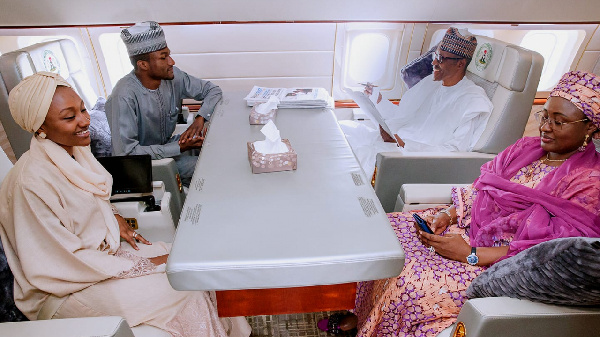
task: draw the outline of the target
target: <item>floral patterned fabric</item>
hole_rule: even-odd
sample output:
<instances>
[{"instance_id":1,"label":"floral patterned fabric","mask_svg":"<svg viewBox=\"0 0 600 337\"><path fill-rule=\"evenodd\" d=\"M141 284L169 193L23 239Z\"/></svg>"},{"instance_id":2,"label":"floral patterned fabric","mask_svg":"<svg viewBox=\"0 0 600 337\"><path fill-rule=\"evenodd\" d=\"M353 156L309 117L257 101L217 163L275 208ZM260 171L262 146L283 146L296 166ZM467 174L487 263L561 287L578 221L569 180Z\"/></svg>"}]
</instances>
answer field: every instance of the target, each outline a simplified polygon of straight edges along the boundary
<instances>
[{"instance_id":1,"label":"floral patterned fabric","mask_svg":"<svg viewBox=\"0 0 600 337\"><path fill-rule=\"evenodd\" d=\"M573 71L565 74L558 83L556 87L550 92L550 97L561 97L571 102L580 110L600 129L600 77L594 74L581 71ZM593 138L600 138L600 132L596 132Z\"/></svg>"},{"instance_id":2,"label":"floral patterned fabric","mask_svg":"<svg viewBox=\"0 0 600 337\"><path fill-rule=\"evenodd\" d=\"M467 298L465 292L472 280L482 272L484 268L446 259L437 254L432 253L416 238L413 218L410 213L390 213L388 218L404 250L406 259L404 268L399 278L362 282L358 284L355 312L358 317L359 336L434 336L452 324ZM459 234L469 243L468 225L471 219L471 206L478 191L470 185L465 188L453 188L453 203L456 207L459 220L458 225L450 226L445 233ZM533 188L550 172L556 167L546 165L538 160L518 171L511 181ZM446 206L442 206L417 212L423 217L435 214ZM496 242L497 246L510 244L511 237L502 237Z\"/></svg>"}]
</instances>

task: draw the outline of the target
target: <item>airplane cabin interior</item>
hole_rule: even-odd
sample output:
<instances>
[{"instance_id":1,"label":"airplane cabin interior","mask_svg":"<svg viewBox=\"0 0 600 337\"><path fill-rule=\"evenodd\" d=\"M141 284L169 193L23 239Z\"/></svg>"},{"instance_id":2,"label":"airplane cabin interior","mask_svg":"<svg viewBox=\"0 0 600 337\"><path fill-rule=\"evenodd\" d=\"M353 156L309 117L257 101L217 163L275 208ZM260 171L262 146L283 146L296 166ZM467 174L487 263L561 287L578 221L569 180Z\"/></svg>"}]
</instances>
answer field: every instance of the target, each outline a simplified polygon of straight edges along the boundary
<instances>
[{"instance_id":1,"label":"airplane cabin interior","mask_svg":"<svg viewBox=\"0 0 600 337\"><path fill-rule=\"evenodd\" d=\"M400 231L387 217L430 209L456 219L462 217L438 205L452 205L492 160L525 137L540 137L544 124L556 131L575 121L562 122L535 115L547 108L557 84L567 72L600 73L600 4L590 1L411 1L402 0L258 1L70 1L0 0L0 182L12 179L11 170L32 145L32 134L22 128L11 115L9 94L24 78L44 71L65 78L90 112L91 150L113 177L111 204L133 230L151 242L161 241L173 246L161 268L174 291L211 291L223 329L231 336L279 337L353 335L323 331L320 320L358 308L364 283L389 289L404 269L411 269L418 256L399 243ZM207 120L203 146L191 152L198 157L191 182L186 182L177 162L168 156L114 156L111 146L112 119L105 109L120 79L135 71L121 31L143 21L155 21L161 26L173 64L190 76L213 83L222 89L222 97ZM476 37L476 46L464 74L491 104L488 114L467 150L377 151L369 157L374 167L364 167L350 137L339 125L347 122L377 130L379 118L351 96L369 84L396 107L430 74L461 59L439 54L450 28ZM583 279L566 298L595 298L596 302L544 301L522 295L487 295L467 299L463 290L451 325L435 332L422 332L424 336L596 336L600 334L600 261L581 262L561 262L556 275L545 274L551 285L535 280L546 293L561 293L558 284ZM59 307L47 300L35 319L11 316L9 304L14 308L10 261L3 253L0 260L0 281L6 284L0 306L0 336L133 336L137 337L182 336L143 322L133 324L117 314L52 320ZM258 109L247 100L256 89L283 88L278 103L300 94L285 88L317 88L326 94L321 105L273 109L268 120L251 122ZM172 135L184 134L194 124L205 102L191 97L175 103L177 122ZM422 336L399 329L360 330L358 336ZM285 146L281 152L259 152L273 139ZM380 298L371 298L384 313L391 307ZM587 254L599 256L600 242L587 240L597 250ZM573 266L586 263L592 266L582 273ZM242 332L235 329L240 320L250 326ZM507 266L518 254L492 266ZM582 221L600 225L597 209L594 218ZM541 163L565 162L548 156ZM561 216L547 209L548 218ZM375 110L381 104L368 100Z\"/></svg>"}]
</instances>

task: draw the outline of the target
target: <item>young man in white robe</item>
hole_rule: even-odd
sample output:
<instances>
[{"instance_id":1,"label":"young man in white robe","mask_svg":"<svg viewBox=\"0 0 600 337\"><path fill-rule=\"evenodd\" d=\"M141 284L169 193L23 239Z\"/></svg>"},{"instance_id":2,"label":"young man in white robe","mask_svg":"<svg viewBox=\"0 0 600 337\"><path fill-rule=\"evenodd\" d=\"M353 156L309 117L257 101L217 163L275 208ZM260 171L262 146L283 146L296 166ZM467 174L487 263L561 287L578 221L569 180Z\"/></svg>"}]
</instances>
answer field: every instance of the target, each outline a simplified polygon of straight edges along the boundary
<instances>
[{"instance_id":1,"label":"young man in white robe","mask_svg":"<svg viewBox=\"0 0 600 337\"><path fill-rule=\"evenodd\" d=\"M484 130L493 107L484 90L465 77L466 71L478 43L474 36L460 33L456 28L449 28L434 54L432 74L422 80L404 94L398 106L378 97L377 108L394 134L389 136L380 126L378 130L367 126L363 123L352 121L341 121L340 124L350 144L366 175L370 177L374 172L377 153L397 151L423 151L427 152L450 151L471 151Z\"/></svg>"}]
</instances>

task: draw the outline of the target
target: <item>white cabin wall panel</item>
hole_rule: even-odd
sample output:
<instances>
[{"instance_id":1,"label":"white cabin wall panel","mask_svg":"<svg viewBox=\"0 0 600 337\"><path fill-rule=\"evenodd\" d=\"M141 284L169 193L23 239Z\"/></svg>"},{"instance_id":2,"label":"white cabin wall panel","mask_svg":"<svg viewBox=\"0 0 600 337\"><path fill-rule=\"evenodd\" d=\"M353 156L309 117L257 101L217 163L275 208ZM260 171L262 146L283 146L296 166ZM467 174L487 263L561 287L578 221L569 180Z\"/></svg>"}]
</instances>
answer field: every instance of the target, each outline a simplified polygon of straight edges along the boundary
<instances>
[{"instance_id":1,"label":"white cabin wall panel","mask_svg":"<svg viewBox=\"0 0 600 337\"><path fill-rule=\"evenodd\" d=\"M409 52L406 64L407 64L413 60L414 60L422 54L420 50L418 51L411 51Z\"/></svg>"},{"instance_id":2,"label":"white cabin wall panel","mask_svg":"<svg viewBox=\"0 0 600 337\"><path fill-rule=\"evenodd\" d=\"M591 33L588 32L589 35L593 34L589 40L585 49L579 60L576 65L576 70L588 71L597 74L600 72L600 29L598 29L600 26L596 26L596 29Z\"/></svg>"},{"instance_id":3,"label":"white cabin wall panel","mask_svg":"<svg viewBox=\"0 0 600 337\"><path fill-rule=\"evenodd\" d=\"M599 30L600 26L596 26L596 29L595 29L591 38L588 45L587 46L586 50L591 50L600 51L600 28Z\"/></svg>"},{"instance_id":4,"label":"white cabin wall panel","mask_svg":"<svg viewBox=\"0 0 600 337\"><path fill-rule=\"evenodd\" d=\"M600 58L600 51L587 51L583 53L583 54L577 65L577 69L575 70L579 70L589 72L594 72L594 68L596 64Z\"/></svg>"},{"instance_id":5,"label":"white cabin wall panel","mask_svg":"<svg viewBox=\"0 0 600 337\"><path fill-rule=\"evenodd\" d=\"M281 23L275 24L250 23L246 24L190 25L167 25L163 26L169 48L178 67L189 74L205 79L229 79L224 82L231 87L247 86L247 79L258 78L265 79L272 77L268 82L273 86L297 86L302 84L290 82L290 78L306 79L303 83L327 83L321 87L325 87L330 93L333 73L333 56L335 36L335 24L309 23ZM99 57L99 64L105 63L98 40L101 34L120 32L121 27L89 27L88 30L95 49ZM101 68L105 79L109 78L106 67L102 64ZM108 93L112 90L109 81L105 80ZM239 85L232 84L236 81L241 81ZM322 79L328 77L328 82Z\"/></svg>"},{"instance_id":6,"label":"white cabin wall panel","mask_svg":"<svg viewBox=\"0 0 600 337\"><path fill-rule=\"evenodd\" d=\"M417 24L407 24L403 32L401 42L400 50L397 59L395 71L395 84L392 90L386 91L382 90L381 93L383 98L388 99L399 99L407 89L400 75L400 70L407 62L410 53L414 46L419 43L413 44L413 36L418 40L420 35L418 32ZM415 30L417 30L417 36L415 36Z\"/></svg>"},{"instance_id":7,"label":"white cabin wall panel","mask_svg":"<svg viewBox=\"0 0 600 337\"><path fill-rule=\"evenodd\" d=\"M202 78L208 77L215 78L283 77L318 77L327 76L331 78L333 65L332 60L334 52L284 52L224 53L171 55L176 62L176 66L190 74Z\"/></svg>"},{"instance_id":8,"label":"white cabin wall panel","mask_svg":"<svg viewBox=\"0 0 600 337\"><path fill-rule=\"evenodd\" d=\"M423 46L429 24L421 23L416 23L412 25L407 25L407 29L404 31L405 35L403 39L403 51L400 56L399 62L396 75L396 84L395 88L396 89L383 96L388 99L399 99L408 89L402 79L400 70L407 64L418 57L429 48ZM410 35L407 35L410 29Z\"/></svg>"},{"instance_id":9,"label":"white cabin wall panel","mask_svg":"<svg viewBox=\"0 0 600 337\"><path fill-rule=\"evenodd\" d=\"M504 22L596 22L600 16L600 10L596 0L572 0L568 2L561 0L505 0L501 1L491 0L478 1L448 0L444 1L434 0L380 0L369 3L362 0L307 0L294 2L277 0L231 0L209 1L187 0L170 1L158 0L105 0L101 1L83 0L55 0L51 2L41 2L37 0L3 0L0 15L0 26L92 25L111 24L127 24L140 21L151 20L176 23L183 22L281 21L378 21L439 22L479 22L483 21Z\"/></svg>"},{"instance_id":10,"label":"white cabin wall panel","mask_svg":"<svg viewBox=\"0 0 600 337\"><path fill-rule=\"evenodd\" d=\"M181 54L191 54L201 52L207 53L242 52L295 51L332 51L335 38L336 25L332 23L291 23L263 24L258 23L254 24L197 25L191 25L163 26L167 42L172 51Z\"/></svg>"},{"instance_id":11,"label":"white cabin wall panel","mask_svg":"<svg viewBox=\"0 0 600 337\"><path fill-rule=\"evenodd\" d=\"M594 66L592 70L592 73L597 74L599 74L600 72L600 57Z\"/></svg>"},{"instance_id":12,"label":"white cabin wall panel","mask_svg":"<svg viewBox=\"0 0 600 337\"><path fill-rule=\"evenodd\" d=\"M270 78L251 78L233 79L219 78L217 79L205 78L220 86L225 93L229 92L238 91L249 92L254 85L266 87L322 87L331 92L331 76L326 77L300 77L296 78L292 77Z\"/></svg>"}]
</instances>

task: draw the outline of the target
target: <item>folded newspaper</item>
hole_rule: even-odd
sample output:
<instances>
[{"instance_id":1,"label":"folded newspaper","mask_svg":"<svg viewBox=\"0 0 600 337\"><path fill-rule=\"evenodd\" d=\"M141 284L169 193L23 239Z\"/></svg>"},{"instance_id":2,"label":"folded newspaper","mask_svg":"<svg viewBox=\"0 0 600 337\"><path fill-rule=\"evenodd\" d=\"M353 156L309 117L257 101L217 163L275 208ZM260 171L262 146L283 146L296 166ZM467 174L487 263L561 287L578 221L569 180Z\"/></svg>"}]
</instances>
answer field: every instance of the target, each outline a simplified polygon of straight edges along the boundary
<instances>
[{"instance_id":1,"label":"folded newspaper","mask_svg":"<svg viewBox=\"0 0 600 337\"><path fill-rule=\"evenodd\" d=\"M272 96L278 97L280 101L277 108L324 108L328 107L333 108L334 106L333 98L329 94L324 88L270 88L255 86L245 98L248 106L253 106L259 103L264 103Z\"/></svg>"}]
</instances>

